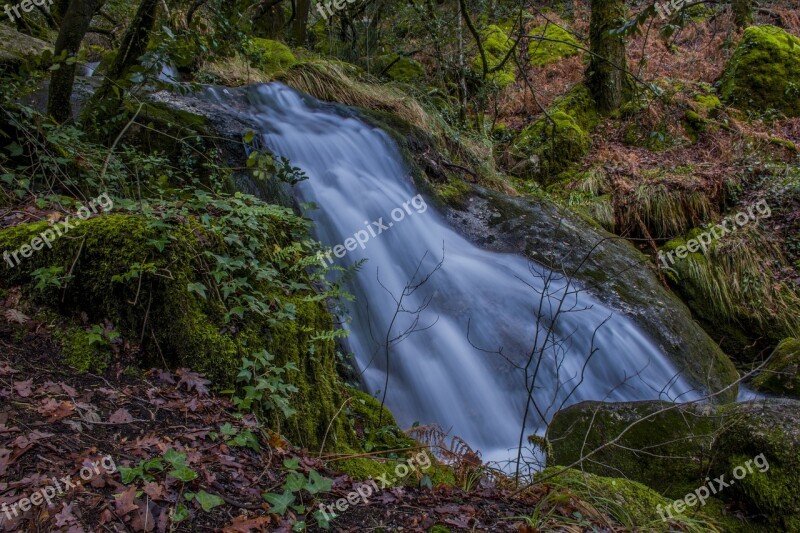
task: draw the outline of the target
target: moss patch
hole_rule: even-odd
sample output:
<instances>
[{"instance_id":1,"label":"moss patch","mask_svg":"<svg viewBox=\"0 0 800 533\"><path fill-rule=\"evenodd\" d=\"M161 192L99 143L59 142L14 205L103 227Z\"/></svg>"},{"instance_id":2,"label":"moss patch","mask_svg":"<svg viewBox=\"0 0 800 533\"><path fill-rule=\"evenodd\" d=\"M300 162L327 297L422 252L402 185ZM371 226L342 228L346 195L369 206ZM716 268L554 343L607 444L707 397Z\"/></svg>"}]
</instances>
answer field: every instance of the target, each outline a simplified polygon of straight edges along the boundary
<instances>
[{"instance_id":1,"label":"moss patch","mask_svg":"<svg viewBox=\"0 0 800 533\"><path fill-rule=\"evenodd\" d=\"M506 56L513 45L513 39L500 27L496 25L490 25L483 31L483 43L488 69L490 70L498 66ZM489 79L495 82L499 87L503 88L511 84L515 79L513 58L509 58L504 65L502 69L489 75ZM473 62L473 69L479 72L483 70L482 61L479 52Z\"/></svg>"},{"instance_id":2,"label":"moss patch","mask_svg":"<svg viewBox=\"0 0 800 533\"><path fill-rule=\"evenodd\" d=\"M560 173L568 169L587 154L591 145L591 138L589 132L599 122L593 101L585 85L578 84L570 92L548 111L549 116L543 116L521 131L512 146L512 153L524 162L531 160L533 164L518 165L515 172L523 177L532 177L551 181Z\"/></svg>"},{"instance_id":3,"label":"moss patch","mask_svg":"<svg viewBox=\"0 0 800 533\"><path fill-rule=\"evenodd\" d=\"M576 55L580 53L579 44L573 34L560 27L553 24L549 24L534 28L528 34L532 38L528 48L528 54L531 65L542 66L558 61L559 59ZM540 38L543 40L536 40Z\"/></svg>"},{"instance_id":4,"label":"moss patch","mask_svg":"<svg viewBox=\"0 0 800 533\"><path fill-rule=\"evenodd\" d=\"M246 51L252 62L253 66L258 67L268 74L284 71L297 63L297 59L289 47L278 41L260 38L251 38L246 44Z\"/></svg>"},{"instance_id":5,"label":"moss patch","mask_svg":"<svg viewBox=\"0 0 800 533\"><path fill-rule=\"evenodd\" d=\"M721 94L723 99L741 108L762 111L778 109L788 116L800 116L800 38L774 26L767 25L749 27L745 32L725 70L721 83Z\"/></svg>"},{"instance_id":6,"label":"moss patch","mask_svg":"<svg viewBox=\"0 0 800 533\"><path fill-rule=\"evenodd\" d=\"M756 390L763 392L787 396L800 397L800 340L789 338L783 340L777 347L769 363L762 369L760 374L754 379L751 385Z\"/></svg>"}]
</instances>

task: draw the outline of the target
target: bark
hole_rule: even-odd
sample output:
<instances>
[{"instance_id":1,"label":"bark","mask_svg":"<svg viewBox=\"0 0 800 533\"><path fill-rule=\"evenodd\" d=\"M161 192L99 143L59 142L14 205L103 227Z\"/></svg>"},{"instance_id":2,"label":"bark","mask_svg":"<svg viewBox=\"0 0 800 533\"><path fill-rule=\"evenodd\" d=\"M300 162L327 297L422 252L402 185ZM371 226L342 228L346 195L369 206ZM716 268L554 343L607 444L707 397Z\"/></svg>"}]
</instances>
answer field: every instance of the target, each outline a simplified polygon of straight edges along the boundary
<instances>
[{"instance_id":1,"label":"bark","mask_svg":"<svg viewBox=\"0 0 800 533\"><path fill-rule=\"evenodd\" d=\"M94 120L96 124L103 124L108 113L118 109L122 96L121 92L117 88L126 86L125 78L130 68L137 64L139 57L146 52L151 33L156 22L158 6L161 0L142 0L133 19L128 27L124 36L117 56L105 75L103 83L87 105L82 116L83 121L89 118Z\"/></svg>"},{"instance_id":2,"label":"bark","mask_svg":"<svg viewBox=\"0 0 800 533\"><path fill-rule=\"evenodd\" d=\"M80 45L89 28L91 20L96 12L104 4L105 0L71 0L61 21L60 30L54 48L54 56L59 59L63 53L66 58L75 57L80 49ZM48 112L57 122L64 122L72 119L71 101L77 64L68 64L64 61L60 61L58 70L53 71L50 83L48 99Z\"/></svg>"},{"instance_id":3,"label":"bark","mask_svg":"<svg viewBox=\"0 0 800 533\"><path fill-rule=\"evenodd\" d=\"M626 81L626 51L624 37L610 34L611 30L620 27L624 23L625 7L625 0L591 0L590 40L592 55L588 78L588 85L601 113L610 113L619 108L623 101L623 93Z\"/></svg>"},{"instance_id":4,"label":"bark","mask_svg":"<svg viewBox=\"0 0 800 533\"><path fill-rule=\"evenodd\" d=\"M306 40L307 26L310 8L311 0L297 0L297 13L294 22L294 37L297 46L304 46Z\"/></svg>"}]
</instances>

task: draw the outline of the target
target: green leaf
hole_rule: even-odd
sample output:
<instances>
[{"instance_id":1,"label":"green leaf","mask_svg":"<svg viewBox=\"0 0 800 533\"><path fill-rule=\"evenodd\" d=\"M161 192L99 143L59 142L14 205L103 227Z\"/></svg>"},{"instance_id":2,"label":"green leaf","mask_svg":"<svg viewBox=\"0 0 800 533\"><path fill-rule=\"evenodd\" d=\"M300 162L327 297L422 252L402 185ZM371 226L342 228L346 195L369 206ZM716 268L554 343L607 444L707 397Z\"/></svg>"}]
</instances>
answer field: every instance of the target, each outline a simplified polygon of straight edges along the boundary
<instances>
[{"instance_id":1,"label":"green leaf","mask_svg":"<svg viewBox=\"0 0 800 533\"><path fill-rule=\"evenodd\" d=\"M183 482L188 482L198 478L198 474L191 469L185 466L182 466L169 472L169 475Z\"/></svg>"},{"instance_id":2,"label":"green leaf","mask_svg":"<svg viewBox=\"0 0 800 533\"><path fill-rule=\"evenodd\" d=\"M315 495L321 492L327 492L331 490L332 486L332 480L324 477L314 470L312 469L309 474L309 482L304 489L313 495Z\"/></svg>"},{"instance_id":3,"label":"green leaf","mask_svg":"<svg viewBox=\"0 0 800 533\"><path fill-rule=\"evenodd\" d=\"M290 470L297 470L299 469L299 465L300 459L296 457L295 458L289 459L284 460L283 464L285 468L289 469Z\"/></svg>"},{"instance_id":4,"label":"green leaf","mask_svg":"<svg viewBox=\"0 0 800 533\"><path fill-rule=\"evenodd\" d=\"M189 516L189 510L184 504L180 503L171 511L170 518L173 523L179 523L188 518Z\"/></svg>"},{"instance_id":5,"label":"green leaf","mask_svg":"<svg viewBox=\"0 0 800 533\"><path fill-rule=\"evenodd\" d=\"M189 292L194 292L201 296L204 300L207 299L207 290L204 284L200 283L190 283L186 286Z\"/></svg>"},{"instance_id":6,"label":"green leaf","mask_svg":"<svg viewBox=\"0 0 800 533\"><path fill-rule=\"evenodd\" d=\"M169 463L174 469L185 466L186 458L186 454L178 452L171 448L164 452L163 459Z\"/></svg>"},{"instance_id":7,"label":"green leaf","mask_svg":"<svg viewBox=\"0 0 800 533\"><path fill-rule=\"evenodd\" d=\"M136 479L137 476L141 476L143 474L142 469L140 464L138 467L130 468L120 466L118 469L121 475L121 480L123 484L129 484Z\"/></svg>"},{"instance_id":8,"label":"green leaf","mask_svg":"<svg viewBox=\"0 0 800 533\"><path fill-rule=\"evenodd\" d=\"M264 493L262 496L264 500L270 503L271 507L271 512L282 515L287 511L289 505L293 503L295 499L294 495L290 492L286 491L281 495L274 493Z\"/></svg>"},{"instance_id":9,"label":"green leaf","mask_svg":"<svg viewBox=\"0 0 800 533\"><path fill-rule=\"evenodd\" d=\"M191 494L193 498L197 500L204 512L209 512L213 509L225 503L223 499L216 495L207 493L204 490L197 493L186 493L187 500Z\"/></svg>"},{"instance_id":10,"label":"green leaf","mask_svg":"<svg viewBox=\"0 0 800 533\"><path fill-rule=\"evenodd\" d=\"M330 528L330 523L332 519L328 514L318 510L319 511L315 511L313 515L315 519L320 527L326 530Z\"/></svg>"},{"instance_id":11,"label":"green leaf","mask_svg":"<svg viewBox=\"0 0 800 533\"><path fill-rule=\"evenodd\" d=\"M302 473L296 472L291 472L288 476L282 488L286 491L293 492L298 492L305 486L306 482L305 478Z\"/></svg>"}]
</instances>

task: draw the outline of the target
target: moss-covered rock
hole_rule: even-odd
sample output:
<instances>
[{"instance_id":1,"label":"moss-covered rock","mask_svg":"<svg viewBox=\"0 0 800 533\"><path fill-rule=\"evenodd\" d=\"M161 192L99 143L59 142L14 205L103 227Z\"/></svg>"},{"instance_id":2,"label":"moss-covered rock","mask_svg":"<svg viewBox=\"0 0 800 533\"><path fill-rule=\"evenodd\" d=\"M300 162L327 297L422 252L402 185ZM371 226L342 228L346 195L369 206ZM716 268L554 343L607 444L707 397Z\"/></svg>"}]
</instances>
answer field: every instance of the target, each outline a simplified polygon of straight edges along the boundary
<instances>
[{"instance_id":1,"label":"moss-covered rock","mask_svg":"<svg viewBox=\"0 0 800 533\"><path fill-rule=\"evenodd\" d=\"M0 24L0 70L16 70L21 64L33 61L46 50L52 50L51 45L44 41L19 32L4 24Z\"/></svg>"},{"instance_id":2,"label":"moss-covered rock","mask_svg":"<svg viewBox=\"0 0 800 533\"><path fill-rule=\"evenodd\" d=\"M405 82L412 82L424 78L425 74L425 70L421 63L407 57L399 57L395 54L380 57L376 59L377 65L376 73L385 70L385 75L394 81ZM387 71L385 67L389 67Z\"/></svg>"},{"instance_id":3,"label":"moss-covered rock","mask_svg":"<svg viewBox=\"0 0 800 533\"><path fill-rule=\"evenodd\" d=\"M756 522L764 523L776 530L800 533L800 493L797 489L800 483L800 402L791 401L752 402L730 406L720 410L725 419L725 426L715 444L711 474L712 478L724 474L727 480L735 482L718 494L725 500L736 500L752 515L756 516Z\"/></svg>"},{"instance_id":4,"label":"moss-covered rock","mask_svg":"<svg viewBox=\"0 0 800 533\"><path fill-rule=\"evenodd\" d=\"M622 434L616 445L608 446L597 453L583 467L594 474L616 477L621 473L671 497L677 498L694 489L697 482L709 468L710 452L714 436L720 425L722 419L710 415L710 408L689 406L658 413L671 405L665 402L612 403L600 406L594 402L583 402L558 412L551 422L548 437L554 446L553 464L572 464L589 451L599 447ZM641 420L627 431L623 433L631 424Z\"/></svg>"},{"instance_id":5,"label":"moss-covered rock","mask_svg":"<svg viewBox=\"0 0 800 533\"><path fill-rule=\"evenodd\" d=\"M723 502L735 502L754 523L754 528L745 527L720 509L709 509L711 515L731 524L730 530L758 531L765 526L790 531L800 518L800 497L796 490L800 475L800 401L760 401L717 407L703 405L675 406L662 402L639 402L608 404L597 402L585 402L560 411L554 419L549 434L554 450L554 464L572 464L602 446L607 446L579 463L582 470L601 475L623 476L642 482L664 494L677 499L714 480L713 496ZM715 483L721 477L728 485Z\"/></svg>"},{"instance_id":6,"label":"moss-covered rock","mask_svg":"<svg viewBox=\"0 0 800 533\"><path fill-rule=\"evenodd\" d=\"M512 146L512 153L520 161L511 172L522 177L536 178L548 182L585 156L591 145L590 130L598 124L598 118L591 95L585 85L579 83L544 115L521 131Z\"/></svg>"},{"instance_id":7,"label":"moss-covered rock","mask_svg":"<svg viewBox=\"0 0 800 533\"><path fill-rule=\"evenodd\" d=\"M513 39L499 26L495 25L490 25L483 32L483 46L486 57L487 67L490 70L497 67L506 57L514 43ZM505 63L501 69L496 72L489 74L489 79L494 82L501 88L508 87L515 79L513 58L509 58ZM482 60L479 53L474 59L472 67L480 73L483 69Z\"/></svg>"},{"instance_id":8,"label":"moss-covered rock","mask_svg":"<svg viewBox=\"0 0 800 533\"><path fill-rule=\"evenodd\" d=\"M246 51L252 61L253 66L263 69L267 74L271 74L283 71L297 64L298 60L292 52L290 48L281 42L268 39L258 38L251 38L245 45Z\"/></svg>"},{"instance_id":9,"label":"moss-covered rock","mask_svg":"<svg viewBox=\"0 0 800 533\"><path fill-rule=\"evenodd\" d=\"M532 65L539 66L543 66L558 61L559 59L576 55L581 52L579 48L580 44L573 34L559 26L552 24L533 28L528 35L532 38L529 44L528 51L529 60Z\"/></svg>"},{"instance_id":10,"label":"moss-covered rock","mask_svg":"<svg viewBox=\"0 0 800 533\"><path fill-rule=\"evenodd\" d=\"M684 530L678 526L689 522L684 515L673 513L673 520L665 521L659 513L659 509L666 515L664 510L671 502L648 487L638 482L618 477L606 477L574 469L562 471L564 467L552 466L539 473L537 478L541 479L555 474L559 475L543 481L547 485L568 490L579 498L606 514L618 523L627 527L634 531L663 531ZM692 518L695 526L704 526L710 522L700 518Z\"/></svg>"},{"instance_id":11,"label":"moss-covered rock","mask_svg":"<svg viewBox=\"0 0 800 533\"><path fill-rule=\"evenodd\" d=\"M750 383L753 389L763 392L785 396L800 397L800 340L793 338L783 340L777 347L768 364L763 368L758 376Z\"/></svg>"},{"instance_id":12,"label":"moss-covered rock","mask_svg":"<svg viewBox=\"0 0 800 533\"><path fill-rule=\"evenodd\" d=\"M326 447L358 449L358 441L349 421L335 415L342 403L342 394L336 371L336 359L332 340L311 340L318 332L332 329L332 319L325 306L313 293L298 292L285 299L284 308L293 308L293 317L281 320L250 314L240 323L225 323L226 309L219 299L202 297L188 290L189 285L202 281L207 268L202 257L205 250L226 254L224 245L189 216L183 224L162 226L143 216L132 214L112 214L78 222L69 234L55 240L51 249L44 248L4 275L0 283L4 288L32 286L31 272L39 268L59 267L72 274L65 287L56 294L41 293L40 300L65 317L79 317L84 312L91 323L111 322L125 339L141 340L142 366L167 364L173 367L187 367L207 375L218 388L230 388L234 383L243 358L265 348L274 353L278 367L292 361L298 370L287 375L286 380L300 390L289 401L299 414L287 419L276 412L271 415L273 425L297 443L312 447L320 446L327 433ZM87 331L71 327L61 337L66 362L84 370L101 371L109 362L107 352L97 352ZM47 221L17 226L0 231L0 249L15 250L50 227ZM276 220L271 239L281 239L280 222Z\"/></svg>"},{"instance_id":13,"label":"moss-covered rock","mask_svg":"<svg viewBox=\"0 0 800 533\"><path fill-rule=\"evenodd\" d=\"M749 27L745 32L725 70L721 83L721 94L724 100L740 108L761 111L776 109L789 116L800 116L800 38L774 26L765 25Z\"/></svg>"}]
</instances>

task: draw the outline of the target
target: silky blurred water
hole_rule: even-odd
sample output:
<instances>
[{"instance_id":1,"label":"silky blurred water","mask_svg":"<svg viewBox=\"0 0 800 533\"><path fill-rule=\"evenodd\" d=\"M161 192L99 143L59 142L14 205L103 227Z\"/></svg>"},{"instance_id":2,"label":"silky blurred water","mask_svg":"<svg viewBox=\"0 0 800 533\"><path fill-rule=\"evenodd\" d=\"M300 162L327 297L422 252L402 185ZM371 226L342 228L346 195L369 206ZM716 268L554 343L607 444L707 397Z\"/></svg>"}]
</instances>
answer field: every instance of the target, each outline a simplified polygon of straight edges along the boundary
<instances>
[{"instance_id":1,"label":"silky blurred water","mask_svg":"<svg viewBox=\"0 0 800 533\"><path fill-rule=\"evenodd\" d=\"M523 371L512 366L526 364L537 332L536 312L547 271L518 255L496 253L480 249L456 233L430 203L402 206L418 194L397 146L386 133L359 120L348 109L320 102L278 83L248 88L249 117L259 124L265 145L305 171L310 178L295 187L298 201L315 203L320 207L305 214L316 222L315 237L327 246L336 246L381 218L387 228L367 242L333 261L344 267L367 260L346 288L357 297L349 306L349 341L366 390L372 394L384 391L386 375L385 338L399 335L418 319L417 331L390 348L387 404L405 429L415 423L436 423L481 451L484 459L502 461L516 455L527 394ZM654 399L690 401L699 397L657 346L634 323L583 292L563 298L564 281L552 282L541 312L548 319L558 316L542 360L534 394L540 413L531 408L526 436L540 430L576 385L582 383L564 405L586 400L624 401ZM429 302L423 313L397 313L397 301L406 286L416 284L442 261L441 268L413 293L403 298L403 308L412 311ZM398 207L405 213L402 220L393 223L390 213ZM557 314L558 299L564 299L563 309L573 312ZM224 102L227 97L217 91L214 97ZM597 350L586 365L592 346ZM540 327L540 345L545 336Z\"/></svg>"}]
</instances>

